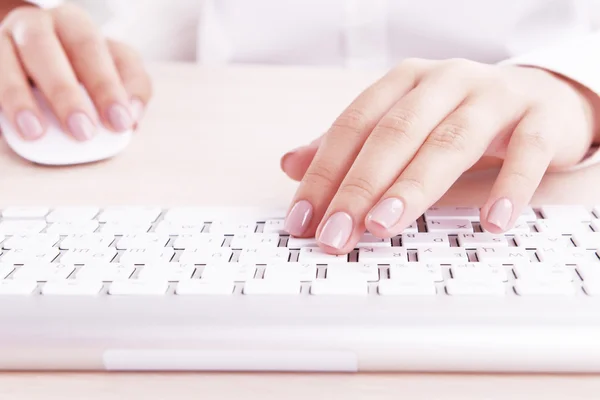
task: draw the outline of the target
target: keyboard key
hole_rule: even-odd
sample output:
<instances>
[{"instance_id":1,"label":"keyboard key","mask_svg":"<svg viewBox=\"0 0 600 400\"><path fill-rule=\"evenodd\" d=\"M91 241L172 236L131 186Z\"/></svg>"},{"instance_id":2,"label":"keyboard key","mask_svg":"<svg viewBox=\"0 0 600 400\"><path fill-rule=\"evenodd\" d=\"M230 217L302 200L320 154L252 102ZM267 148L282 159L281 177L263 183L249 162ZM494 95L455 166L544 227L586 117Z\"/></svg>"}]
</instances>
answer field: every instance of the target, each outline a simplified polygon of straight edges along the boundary
<instances>
[{"instance_id":1,"label":"keyboard key","mask_svg":"<svg viewBox=\"0 0 600 400\"><path fill-rule=\"evenodd\" d=\"M443 281L442 269L439 264L430 264L418 262L409 262L406 263L390 265L389 272L390 276L390 280L409 282L421 282L425 281L432 282L439 282Z\"/></svg>"},{"instance_id":2,"label":"keyboard key","mask_svg":"<svg viewBox=\"0 0 600 400\"><path fill-rule=\"evenodd\" d=\"M594 231L596 232L600 232L600 219L593 219L591 223L591 225Z\"/></svg>"},{"instance_id":3,"label":"keyboard key","mask_svg":"<svg viewBox=\"0 0 600 400\"><path fill-rule=\"evenodd\" d=\"M234 285L233 281L219 280L207 281L203 279L191 279L178 282L175 291L176 295L231 295L234 289Z\"/></svg>"},{"instance_id":4,"label":"keyboard key","mask_svg":"<svg viewBox=\"0 0 600 400\"><path fill-rule=\"evenodd\" d=\"M401 233L403 234L406 233L418 233L418 225L416 221L407 226Z\"/></svg>"},{"instance_id":5,"label":"keyboard key","mask_svg":"<svg viewBox=\"0 0 600 400\"><path fill-rule=\"evenodd\" d=\"M590 296L600 296L600 279L595 280L584 282L584 283L583 287L586 294Z\"/></svg>"},{"instance_id":6,"label":"keyboard key","mask_svg":"<svg viewBox=\"0 0 600 400\"><path fill-rule=\"evenodd\" d=\"M600 218L600 205L596 205L593 209L593 212L595 216L597 219Z\"/></svg>"},{"instance_id":7,"label":"keyboard key","mask_svg":"<svg viewBox=\"0 0 600 400\"><path fill-rule=\"evenodd\" d=\"M160 207L110 207L100 213L97 218L101 223L110 222L121 222L152 223L160 216L161 212Z\"/></svg>"},{"instance_id":8,"label":"keyboard key","mask_svg":"<svg viewBox=\"0 0 600 400\"><path fill-rule=\"evenodd\" d=\"M86 295L98 295L103 286L102 281L93 281L85 280L87 281L75 280L64 280L60 281L55 281L47 282L43 287L41 291L42 295L79 295L77 296Z\"/></svg>"},{"instance_id":9,"label":"keyboard key","mask_svg":"<svg viewBox=\"0 0 600 400\"><path fill-rule=\"evenodd\" d=\"M417 251L417 257L419 262L423 262L445 264L449 264L463 262L467 262L468 258L466 253L464 249L458 248L437 248L431 247L429 248L419 248Z\"/></svg>"},{"instance_id":10,"label":"keyboard key","mask_svg":"<svg viewBox=\"0 0 600 400\"><path fill-rule=\"evenodd\" d=\"M151 264L143 267L138 274L137 279L158 280L165 280L174 282L191 279L196 267L192 264L168 263L161 263L157 264Z\"/></svg>"},{"instance_id":11,"label":"keyboard key","mask_svg":"<svg viewBox=\"0 0 600 400\"><path fill-rule=\"evenodd\" d=\"M180 263L193 264L203 264L219 262L228 262L231 258L233 253L232 249L228 248L220 248L208 249L202 248L204 249L188 249L184 250L180 256L179 261Z\"/></svg>"},{"instance_id":12,"label":"keyboard key","mask_svg":"<svg viewBox=\"0 0 600 400\"><path fill-rule=\"evenodd\" d=\"M0 296L5 295L31 295L37 287L37 281L29 279L30 280L14 280L11 279L7 280L0 280Z\"/></svg>"},{"instance_id":13,"label":"keyboard key","mask_svg":"<svg viewBox=\"0 0 600 400\"><path fill-rule=\"evenodd\" d=\"M540 261L545 262L559 263L571 265L586 262L596 262L600 261L594 252L583 248L573 247L568 248L550 247L536 249L536 254Z\"/></svg>"},{"instance_id":14,"label":"keyboard key","mask_svg":"<svg viewBox=\"0 0 600 400\"><path fill-rule=\"evenodd\" d=\"M574 220L567 220L558 219L554 220L539 220L535 223L535 227L538 232L544 233L552 235L574 234L579 233L591 233L592 231L589 225L589 223L581 222Z\"/></svg>"},{"instance_id":15,"label":"keyboard key","mask_svg":"<svg viewBox=\"0 0 600 400\"><path fill-rule=\"evenodd\" d=\"M285 262L289 260L290 253L288 248L280 248L258 247L253 248L246 248L242 250L239 256L239 262L246 262L258 264L263 264L281 262Z\"/></svg>"},{"instance_id":16,"label":"keyboard key","mask_svg":"<svg viewBox=\"0 0 600 400\"><path fill-rule=\"evenodd\" d=\"M302 238L290 237L287 243L287 247L293 249L299 249L305 247L318 247L317 239L313 238Z\"/></svg>"},{"instance_id":17,"label":"keyboard key","mask_svg":"<svg viewBox=\"0 0 600 400\"><path fill-rule=\"evenodd\" d=\"M327 265L326 275L326 279L331 280L358 280L366 282L369 281L379 281L379 270L377 264L351 263L347 263L343 264Z\"/></svg>"},{"instance_id":18,"label":"keyboard key","mask_svg":"<svg viewBox=\"0 0 600 400\"><path fill-rule=\"evenodd\" d=\"M256 273L256 266L252 264L234 263L223 263L219 264L210 264L205 266L201 276L201 280L213 280L237 281L242 282L250 280L254 278Z\"/></svg>"},{"instance_id":19,"label":"keyboard key","mask_svg":"<svg viewBox=\"0 0 600 400\"><path fill-rule=\"evenodd\" d=\"M81 267L76 273L75 278L76 280L97 281L101 281L106 282L126 280L132 276L135 270L135 267L118 263L94 263Z\"/></svg>"},{"instance_id":20,"label":"keyboard key","mask_svg":"<svg viewBox=\"0 0 600 400\"><path fill-rule=\"evenodd\" d=\"M364 247L391 247L391 239L387 238L379 238L369 233L366 233L361 236L356 246L357 248Z\"/></svg>"},{"instance_id":21,"label":"keyboard key","mask_svg":"<svg viewBox=\"0 0 600 400\"><path fill-rule=\"evenodd\" d=\"M2 211L2 219L44 219L47 214L50 211L48 207L8 207Z\"/></svg>"},{"instance_id":22,"label":"keyboard key","mask_svg":"<svg viewBox=\"0 0 600 400\"><path fill-rule=\"evenodd\" d=\"M115 248L109 247L111 248L82 249L71 249L62 255L61 260L62 263L73 264L102 263L109 263L116 257L117 253Z\"/></svg>"},{"instance_id":23,"label":"keyboard key","mask_svg":"<svg viewBox=\"0 0 600 400\"><path fill-rule=\"evenodd\" d=\"M446 284L446 290L449 295L454 296L504 296L506 292L504 283L498 280L482 281L471 281L465 280L449 279Z\"/></svg>"},{"instance_id":24,"label":"keyboard key","mask_svg":"<svg viewBox=\"0 0 600 400\"><path fill-rule=\"evenodd\" d=\"M43 281L60 280L68 278L73 272L75 270L74 266L70 265L51 263L43 264L42 262L37 264L32 264L16 268L16 270L12 276L12 280L35 280L41 282Z\"/></svg>"},{"instance_id":25,"label":"keyboard key","mask_svg":"<svg viewBox=\"0 0 600 400\"><path fill-rule=\"evenodd\" d=\"M512 228L504 232L505 235L512 235L520 233L528 233L532 231L531 226L527 223L521 222L517 222ZM485 233L489 233L489 232L485 230L486 229L482 227Z\"/></svg>"},{"instance_id":26,"label":"keyboard key","mask_svg":"<svg viewBox=\"0 0 600 400\"><path fill-rule=\"evenodd\" d=\"M402 247L410 249L415 249L421 247L450 247L449 239L447 234L439 233L410 233L406 234L402 234Z\"/></svg>"},{"instance_id":27,"label":"keyboard key","mask_svg":"<svg viewBox=\"0 0 600 400\"><path fill-rule=\"evenodd\" d=\"M59 256L59 248L40 248L38 249L17 249L5 251L0 259L0 262L6 264L17 264L40 263L49 263Z\"/></svg>"},{"instance_id":28,"label":"keyboard key","mask_svg":"<svg viewBox=\"0 0 600 400\"><path fill-rule=\"evenodd\" d=\"M164 262L168 262L174 257L174 249L168 247L164 248L158 248L136 249L126 249L121 256L119 262L127 264L144 264Z\"/></svg>"},{"instance_id":29,"label":"keyboard key","mask_svg":"<svg viewBox=\"0 0 600 400\"><path fill-rule=\"evenodd\" d=\"M182 235L178 236L175 240L173 244L174 248L179 250L192 249L198 249L217 248L222 246L225 239L224 235L218 234L202 233L198 233L200 234Z\"/></svg>"},{"instance_id":30,"label":"keyboard key","mask_svg":"<svg viewBox=\"0 0 600 400\"><path fill-rule=\"evenodd\" d=\"M221 221L213 221L210 226L209 232L215 234L235 234L254 233L256 230L256 222L239 223L235 222Z\"/></svg>"},{"instance_id":31,"label":"keyboard key","mask_svg":"<svg viewBox=\"0 0 600 400\"><path fill-rule=\"evenodd\" d=\"M407 262L408 260L406 250L398 247L382 248L376 248L373 247L369 248L359 248L358 261L364 263L387 264L393 264Z\"/></svg>"},{"instance_id":32,"label":"keyboard key","mask_svg":"<svg viewBox=\"0 0 600 400\"><path fill-rule=\"evenodd\" d=\"M554 235L535 233L526 233L522 234L516 234L514 237L517 246L531 249L535 249L541 247L572 247L572 243L569 237L564 236L560 235Z\"/></svg>"},{"instance_id":33,"label":"keyboard key","mask_svg":"<svg viewBox=\"0 0 600 400\"><path fill-rule=\"evenodd\" d=\"M46 228L46 222L39 220L7 220L0 222L0 235L5 236L18 235L35 234L39 233Z\"/></svg>"},{"instance_id":34,"label":"keyboard key","mask_svg":"<svg viewBox=\"0 0 600 400\"><path fill-rule=\"evenodd\" d=\"M284 228L284 225L285 219L281 218L282 219L270 219L266 221L265 222L263 226L263 233L267 234L272 233L280 235L283 234L287 234Z\"/></svg>"},{"instance_id":35,"label":"keyboard key","mask_svg":"<svg viewBox=\"0 0 600 400\"><path fill-rule=\"evenodd\" d=\"M577 247L582 247L588 249L600 249L600 232L579 232L573 234L573 241Z\"/></svg>"},{"instance_id":36,"label":"keyboard key","mask_svg":"<svg viewBox=\"0 0 600 400\"><path fill-rule=\"evenodd\" d=\"M0 280L5 279L10 273L14 271L15 267L13 265L7 264L0 264Z\"/></svg>"},{"instance_id":37,"label":"keyboard key","mask_svg":"<svg viewBox=\"0 0 600 400\"><path fill-rule=\"evenodd\" d=\"M296 295L300 294L300 282L290 280L282 281L277 281L258 279L251 279L244 283L243 294L248 295Z\"/></svg>"},{"instance_id":38,"label":"keyboard key","mask_svg":"<svg viewBox=\"0 0 600 400\"><path fill-rule=\"evenodd\" d=\"M162 221L157 224L155 231L156 233L170 235L190 235L201 234L204 229L204 223L184 223L168 221Z\"/></svg>"},{"instance_id":39,"label":"keyboard key","mask_svg":"<svg viewBox=\"0 0 600 400\"><path fill-rule=\"evenodd\" d=\"M81 221L61 222L57 222L52 224L47 227L46 232L60 235L87 234L95 232L99 225L98 221L93 220L89 221Z\"/></svg>"},{"instance_id":40,"label":"keyboard key","mask_svg":"<svg viewBox=\"0 0 600 400\"><path fill-rule=\"evenodd\" d=\"M428 232L433 233L446 233L450 234L465 233L473 233L473 227L471 221L467 219L428 219L426 222Z\"/></svg>"},{"instance_id":41,"label":"keyboard key","mask_svg":"<svg viewBox=\"0 0 600 400\"><path fill-rule=\"evenodd\" d=\"M600 281L600 264L592 264L584 263L576 266L576 268L578 273L584 281Z\"/></svg>"},{"instance_id":42,"label":"keyboard key","mask_svg":"<svg viewBox=\"0 0 600 400\"><path fill-rule=\"evenodd\" d=\"M464 207L432 207L425 212L425 217L427 220L456 219L466 219L473 222L479 222L480 218L480 212L478 208Z\"/></svg>"},{"instance_id":43,"label":"keyboard key","mask_svg":"<svg viewBox=\"0 0 600 400\"><path fill-rule=\"evenodd\" d=\"M522 296L543 295L573 295L576 293L576 289L571 282L557 281L538 281L517 279L514 286L516 293Z\"/></svg>"},{"instance_id":44,"label":"keyboard key","mask_svg":"<svg viewBox=\"0 0 600 400\"><path fill-rule=\"evenodd\" d=\"M312 281L316 279L317 272L317 268L316 264L304 263L272 263L266 265L263 279L266 280L282 281L289 280L301 282L302 281Z\"/></svg>"},{"instance_id":45,"label":"keyboard key","mask_svg":"<svg viewBox=\"0 0 600 400\"><path fill-rule=\"evenodd\" d=\"M140 234L132 234L124 235L117 241L116 246L117 250L134 249L141 249L158 248L162 248L166 246L169 240L169 236L167 235L155 233L142 233Z\"/></svg>"},{"instance_id":46,"label":"keyboard key","mask_svg":"<svg viewBox=\"0 0 600 400\"><path fill-rule=\"evenodd\" d=\"M64 222L87 221L92 220L96 216L100 210L96 207L61 207L55 209L48 214L46 218L48 222Z\"/></svg>"},{"instance_id":47,"label":"keyboard key","mask_svg":"<svg viewBox=\"0 0 600 400\"><path fill-rule=\"evenodd\" d=\"M452 278L459 281L480 282L496 281L505 282L509 279L505 267L497 267L483 263L466 263L464 264L456 264L451 266Z\"/></svg>"},{"instance_id":48,"label":"keyboard key","mask_svg":"<svg viewBox=\"0 0 600 400\"><path fill-rule=\"evenodd\" d=\"M530 261L530 257L526 249L514 247L499 248L487 247L476 249L477 257L479 262L495 264L512 264Z\"/></svg>"},{"instance_id":49,"label":"keyboard key","mask_svg":"<svg viewBox=\"0 0 600 400\"><path fill-rule=\"evenodd\" d=\"M318 279L311 284L310 293L313 295L368 295L368 287L366 282L358 280L340 280Z\"/></svg>"},{"instance_id":50,"label":"keyboard key","mask_svg":"<svg viewBox=\"0 0 600 400\"><path fill-rule=\"evenodd\" d=\"M578 205L548 205L541 207L541 213L545 219L556 219L572 221L589 221L592 219L592 215L590 213L585 207Z\"/></svg>"},{"instance_id":51,"label":"keyboard key","mask_svg":"<svg viewBox=\"0 0 600 400\"><path fill-rule=\"evenodd\" d=\"M279 235L273 233L269 234L259 233L252 233L248 234L236 234L231 241L230 247L237 249L265 247L276 248L279 243Z\"/></svg>"},{"instance_id":52,"label":"keyboard key","mask_svg":"<svg viewBox=\"0 0 600 400\"><path fill-rule=\"evenodd\" d=\"M151 223L147 222L120 221L113 221L105 223L100 226L100 232L102 233L116 235L126 235L147 233L151 227Z\"/></svg>"},{"instance_id":53,"label":"keyboard key","mask_svg":"<svg viewBox=\"0 0 600 400\"><path fill-rule=\"evenodd\" d=\"M72 234L63 239L59 246L61 250L80 249L88 249L92 250L97 249L104 249L110 246L114 240L114 235L109 235L97 233L87 233L85 234Z\"/></svg>"},{"instance_id":54,"label":"keyboard key","mask_svg":"<svg viewBox=\"0 0 600 400\"><path fill-rule=\"evenodd\" d=\"M537 220L537 216L535 212L532 207L528 206L522 211L522 212L517 219L517 223L522 224L530 222L534 222Z\"/></svg>"},{"instance_id":55,"label":"keyboard key","mask_svg":"<svg viewBox=\"0 0 600 400\"><path fill-rule=\"evenodd\" d=\"M378 287L378 293L383 296L392 295L418 296L425 295L435 295L437 291L435 285L431 280L412 281L384 280L380 280Z\"/></svg>"},{"instance_id":56,"label":"keyboard key","mask_svg":"<svg viewBox=\"0 0 600 400\"><path fill-rule=\"evenodd\" d=\"M3 243L2 247L5 249L24 249L30 250L44 248L51 248L60 240L60 236L56 234L37 233L39 234L34 234L16 235L9 238Z\"/></svg>"},{"instance_id":57,"label":"keyboard key","mask_svg":"<svg viewBox=\"0 0 600 400\"><path fill-rule=\"evenodd\" d=\"M327 264L340 262L345 263L349 260L347 255L335 255L326 253L325 251L318 247L304 247L300 249L298 262L303 263Z\"/></svg>"},{"instance_id":58,"label":"keyboard key","mask_svg":"<svg viewBox=\"0 0 600 400\"><path fill-rule=\"evenodd\" d=\"M471 249L474 249L480 247L508 247L508 241L504 235L500 235L488 233L459 233L457 237L458 242L460 247Z\"/></svg>"},{"instance_id":59,"label":"keyboard key","mask_svg":"<svg viewBox=\"0 0 600 400\"><path fill-rule=\"evenodd\" d=\"M571 282L573 278L571 270L563 265L557 264L535 263L523 264L515 265L513 269L518 280L523 280L539 282Z\"/></svg>"},{"instance_id":60,"label":"keyboard key","mask_svg":"<svg viewBox=\"0 0 600 400\"><path fill-rule=\"evenodd\" d=\"M111 295L165 295L168 289L169 282L165 281L131 280L123 281L116 281L110 284L108 293Z\"/></svg>"}]
</instances>

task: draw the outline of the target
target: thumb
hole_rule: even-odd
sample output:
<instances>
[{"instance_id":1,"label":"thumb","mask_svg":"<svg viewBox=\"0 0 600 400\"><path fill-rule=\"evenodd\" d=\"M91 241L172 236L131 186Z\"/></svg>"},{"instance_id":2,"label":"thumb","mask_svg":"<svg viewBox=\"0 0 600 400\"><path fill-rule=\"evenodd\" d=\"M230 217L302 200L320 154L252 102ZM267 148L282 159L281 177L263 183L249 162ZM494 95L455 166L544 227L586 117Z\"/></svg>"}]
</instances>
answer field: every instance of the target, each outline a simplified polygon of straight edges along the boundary
<instances>
[{"instance_id":1,"label":"thumb","mask_svg":"<svg viewBox=\"0 0 600 400\"><path fill-rule=\"evenodd\" d=\"M285 154L281 159L281 169L292 179L298 181L302 180L303 177L310 165L319 147L322 140L322 136L305 146L300 147Z\"/></svg>"}]
</instances>

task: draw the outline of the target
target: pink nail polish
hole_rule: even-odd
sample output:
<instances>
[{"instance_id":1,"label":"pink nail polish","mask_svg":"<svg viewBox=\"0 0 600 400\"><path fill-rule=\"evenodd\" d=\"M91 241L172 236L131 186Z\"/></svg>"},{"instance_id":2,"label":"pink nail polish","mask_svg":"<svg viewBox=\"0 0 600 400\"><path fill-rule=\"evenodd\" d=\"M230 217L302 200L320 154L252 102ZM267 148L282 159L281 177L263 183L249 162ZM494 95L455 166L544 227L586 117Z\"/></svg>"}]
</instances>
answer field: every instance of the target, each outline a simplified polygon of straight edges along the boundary
<instances>
[{"instance_id":1,"label":"pink nail polish","mask_svg":"<svg viewBox=\"0 0 600 400\"><path fill-rule=\"evenodd\" d=\"M375 223L386 229L390 229L398 223L404 211L404 204L400 199L394 198L387 198L379 203L377 206L372 209L367 218L367 220Z\"/></svg>"},{"instance_id":2,"label":"pink nail polish","mask_svg":"<svg viewBox=\"0 0 600 400\"><path fill-rule=\"evenodd\" d=\"M492 224L496 226L502 230L506 230L511 219L512 214L513 210L513 205L510 200L504 198L497 200L494 204L490 209L487 219L488 223Z\"/></svg>"},{"instance_id":3,"label":"pink nail polish","mask_svg":"<svg viewBox=\"0 0 600 400\"><path fill-rule=\"evenodd\" d=\"M76 139L84 141L92 138L95 134L96 128L92 122L87 115L82 112L75 112L69 117L67 121L67 125L69 130Z\"/></svg>"},{"instance_id":4,"label":"pink nail polish","mask_svg":"<svg viewBox=\"0 0 600 400\"><path fill-rule=\"evenodd\" d=\"M113 128L118 131L124 131L131 128L134 123L134 121L128 109L120 104L115 103L108 108L107 115L109 121Z\"/></svg>"},{"instance_id":5,"label":"pink nail polish","mask_svg":"<svg viewBox=\"0 0 600 400\"><path fill-rule=\"evenodd\" d=\"M44 132L43 126L40 121L32 111L26 110L18 112L15 119L17 127L25 138L29 140L34 140L42 136Z\"/></svg>"},{"instance_id":6,"label":"pink nail polish","mask_svg":"<svg viewBox=\"0 0 600 400\"><path fill-rule=\"evenodd\" d=\"M284 229L291 235L295 236L299 236L303 234L306 230L311 220L313 213L313 207L308 201L304 200L300 200L294 205L288 214L284 224Z\"/></svg>"},{"instance_id":7,"label":"pink nail polish","mask_svg":"<svg viewBox=\"0 0 600 400\"><path fill-rule=\"evenodd\" d=\"M329 218L325 224L318 239L321 243L334 248L339 249L343 248L351 235L353 227L353 222L351 216L344 212L337 212L329 217Z\"/></svg>"}]
</instances>

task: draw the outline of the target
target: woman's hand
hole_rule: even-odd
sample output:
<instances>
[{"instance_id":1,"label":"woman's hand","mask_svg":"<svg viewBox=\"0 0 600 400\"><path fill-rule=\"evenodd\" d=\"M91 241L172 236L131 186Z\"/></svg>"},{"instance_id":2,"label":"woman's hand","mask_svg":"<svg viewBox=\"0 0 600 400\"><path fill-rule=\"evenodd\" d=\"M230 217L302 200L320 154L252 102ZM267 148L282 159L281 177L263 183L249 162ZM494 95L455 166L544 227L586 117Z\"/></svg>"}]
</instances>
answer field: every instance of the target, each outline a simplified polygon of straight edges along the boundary
<instances>
[{"instance_id":1,"label":"woman's hand","mask_svg":"<svg viewBox=\"0 0 600 400\"><path fill-rule=\"evenodd\" d=\"M398 234L440 198L465 171L480 163L503 159L502 167L480 216L483 228L494 233L500 233L510 228L530 200L547 169L567 167L581 161L595 137L596 127L594 109L598 99L574 83L541 69L509 66L492 66L464 60L433 61L413 59L404 62L366 90L341 114L322 138L282 158L282 167L291 177L302 180L286 219L286 228L291 235L304 237L315 235L325 251L340 254L351 251L366 228L377 237L390 237Z\"/></svg>"},{"instance_id":2,"label":"woman's hand","mask_svg":"<svg viewBox=\"0 0 600 400\"><path fill-rule=\"evenodd\" d=\"M105 40L86 13L77 7L68 4L57 8L45 10L30 6L19 7L11 11L0 24L0 106L25 139L34 140L44 135L47 124L33 96L29 79L37 87L47 100L64 129L79 141L93 138L99 121L114 132L121 132L132 128L139 119L151 95L151 82L139 57L132 49L122 44ZM88 104L84 100L80 83L85 87L102 121L95 120Z\"/></svg>"}]
</instances>

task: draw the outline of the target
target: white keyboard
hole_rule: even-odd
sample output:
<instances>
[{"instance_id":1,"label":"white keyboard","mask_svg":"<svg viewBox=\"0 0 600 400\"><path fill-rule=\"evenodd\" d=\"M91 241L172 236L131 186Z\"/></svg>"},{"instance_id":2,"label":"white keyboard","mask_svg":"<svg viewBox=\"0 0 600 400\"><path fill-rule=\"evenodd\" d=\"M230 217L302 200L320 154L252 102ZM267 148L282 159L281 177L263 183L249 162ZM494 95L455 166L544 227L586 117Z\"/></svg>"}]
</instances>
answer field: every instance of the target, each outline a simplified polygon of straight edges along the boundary
<instances>
[{"instance_id":1,"label":"white keyboard","mask_svg":"<svg viewBox=\"0 0 600 400\"><path fill-rule=\"evenodd\" d=\"M527 336L528 332L521 324L530 320L532 330L551 323L569 327L569 318L592 326L594 338L600 323L600 207L546 206L525 211L512 231L500 236L481 231L478 209L461 207L431 208L401 235L383 240L366 233L350 255L337 256L324 253L312 239L290 238L283 230L283 213L279 210L195 208L121 207L100 208L92 207L10 207L2 210L0 224L0 319L5 321L0 341L12 338L6 331L25 332L37 325L32 320L47 321L49 333L58 321L74 324L72 335L81 323L80 337L98 318L117 329L133 324L139 327L174 319L172 323L212 321L212 339L227 342L228 333L220 328L244 321L240 329L277 323L288 329L303 321L300 330L327 325L321 318L328 317L329 323L339 329L351 323L363 329L388 324L413 328L426 325L439 332L439 325L454 329L459 325L501 329L510 327ZM113 364L145 369L121 354ZM412 369L424 363L409 364L405 359L392 369ZM431 362L443 369L461 370L461 366L448 366L434 357ZM361 342L342 329L352 346L361 348ZM307 345L296 335L291 341L295 350ZM329 348L325 334L315 346ZM600 369L600 356L595 364L582 369ZM415 343L432 339L421 333ZM253 369L249 368L213 368L209 365L201 369ZM450 330L444 340L453 341Z\"/></svg>"}]
</instances>

